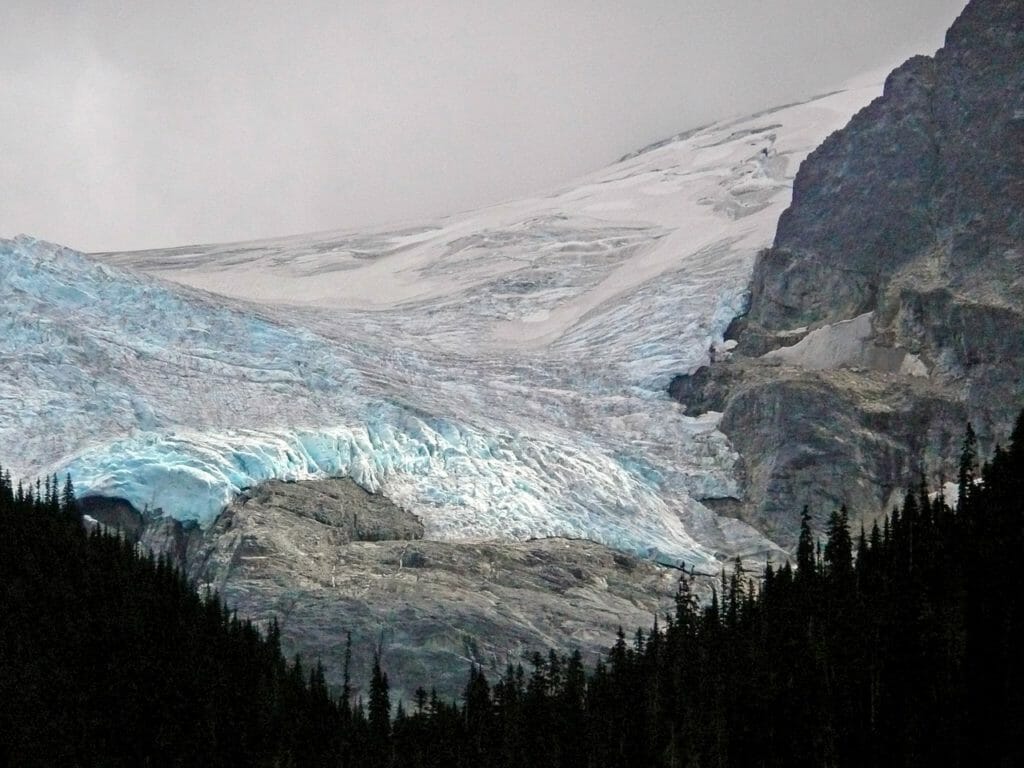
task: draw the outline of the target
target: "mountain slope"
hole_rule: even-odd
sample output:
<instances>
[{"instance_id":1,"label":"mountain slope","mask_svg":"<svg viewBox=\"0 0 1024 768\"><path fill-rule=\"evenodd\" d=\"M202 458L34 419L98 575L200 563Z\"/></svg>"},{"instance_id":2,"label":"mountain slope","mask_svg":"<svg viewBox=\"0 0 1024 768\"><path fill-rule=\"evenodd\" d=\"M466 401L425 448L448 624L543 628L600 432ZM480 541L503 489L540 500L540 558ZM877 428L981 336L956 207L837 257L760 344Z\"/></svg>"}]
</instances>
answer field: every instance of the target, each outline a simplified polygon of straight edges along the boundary
<instances>
[{"instance_id":1,"label":"mountain slope","mask_svg":"<svg viewBox=\"0 0 1024 768\"><path fill-rule=\"evenodd\" d=\"M430 225L383 232L318 235L247 244L89 257L24 238L0 243L2 363L0 448L17 471L70 470L78 488L208 524L240 489L268 480L344 474L422 517L428 538L520 538L555 535L586 538L656 558L712 567L726 555L761 556L775 546L747 525L711 513L701 500L736 495L732 448L716 428L717 414L689 418L662 395L673 371L694 369L722 346L722 332L744 304L755 253L770 241L778 215L789 201L792 177L805 155L878 91L871 83L743 120L721 123L651 148L552 194L454 216ZM216 295L167 284L163 279L220 292Z\"/></svg>"},{"instance_id":2,"label":"mountain slope","mask_svg":"<svg viewBox=\"0 0 1024 768\"><path fill-rule=\"evenodd\" d=\"M1014 0L973 0L948 31L945 46L933 57L914 57L888 76L883 94L813 152L797 174L793 203L781 217L774 246L759 259L753 277L750 312L733 327L741 357L676 381L672 391L696 413L706 407L725 412L722 427L742 456L746 500L738 510L761 529L790 542L796 534L797 512L805 503L821 514L842 503L870 517L894 503L906 473L925 474L935 485L956 476L959 436L966 419L973 421L984 451L991 451L997 435L1006 433L1024 399L1024 72L1024 5Z\"/></svg>"}]
</instances>

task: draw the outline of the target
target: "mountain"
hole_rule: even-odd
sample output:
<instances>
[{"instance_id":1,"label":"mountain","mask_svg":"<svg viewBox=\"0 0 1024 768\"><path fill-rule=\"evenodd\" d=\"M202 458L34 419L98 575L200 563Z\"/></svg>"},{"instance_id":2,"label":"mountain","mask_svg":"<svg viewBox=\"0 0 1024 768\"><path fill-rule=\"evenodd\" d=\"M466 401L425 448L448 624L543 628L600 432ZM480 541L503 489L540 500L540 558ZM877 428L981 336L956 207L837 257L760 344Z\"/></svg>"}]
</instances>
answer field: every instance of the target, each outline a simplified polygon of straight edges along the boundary
<instances>
[{"instance_id":1,"label":"mountain","mask_svg":"<svg viewBox=\"0 0 1024 768\"><path fill-rule=\"evenodd\" d=\"M972 0L934 57L915 57L887 77L881 97L871 83L678 135L551 193L417 225L135 253L85 255L26 237L0 241L0 454L17 474L68 472L81 492L89 526L115 526L144 547L170 554L197 584L214 586L248 617L279 619L283 650L326 655L327 672L337 681L341 638L351 629L360 677L376 650L393 666L397 692L431 678L450 697L471 661L492 671L544 644L563 643L594 653L618 623L634 626L672 601L680 564L710 579L734 556L742 567L787 558L804 504L842 538L846 577L853 563L846 521L870 523L902 499L908 479L923 476L935 487L957 475L964 421L974 422L983 459L990 457L1024 401L1024 6L1017 0ZM952 512L922 486L911 507L972 530L971 510ZM914 514L892 517L892 536L921 564ZM961 536L948 526L928 568L938 577ZM980 569L988 543L957 564L960 575ZM968 470L946 497L975 487Z\"/></svg>"},{"instance_id":2,"label":"mountain","mask_svg":"<svg viewBox=\"0 0 1024 768\"><path fill-rule=\"evenodd\" d=\"M583 537L647 557L712 569L728 555L762 558L777 547L750 527L710 512L701 500L735 495L734 452L717 428L717 416L688 417L662 394L674 371L697 368L744 304L755 253L769 242L779 213L789 201L792 175L807 153L877 91L868 84L748 118L720 123L637 154L550 194L391 231L318 235L246 244L87 256L25 238L0 243L4 379L0 443L15 471L68 470L79 489L208 525L238 492L266 480L345 475L418 515L431 539Z\"/></svg>"},{"instance_id":3,"label":"mountain","mask_svg":"<svg viewBox=\"0 0 1024 768\"><path fill-rule=\"evenodd\" d=\"M934 483L956 478L959 438L965 421L971 420L989 456L997 436L1007 434L1024 399L1024 115L1024 4L1010 0L973 0L950 28L944 46L934 57L915 56L888 76L883 93L811 154L796 175L792 205L780 216L774 244L759 257L753 276L750 308L728 333L739 343L734 359L676 379L671 390L695 414L706 408L725 412L720 426L743 457L744 500L730 509L787 545L795 540L798 510L806 503L820 516L843 503L866 518L894 505L905 474L922 474Z\"/></svg>"},{"instance_id":4,"label":"mountain","mask_svg":"<svg viewBox=\"0 0 1024 768\"><path fill-rule=\"evenodd\" d=\"M365 667L381 637L393 641L399 688L429 667L454 682L468 658L499 667L501 658L562 637L589 652L617 620L632 623L670 600L674 581L615 551L712 575L734 556L750 565L787 557L804 503L819 517L844 504L867 522L900 497L907 475L952 479L964 420L974 420L985 452L1021 403L1021 116L1021 9L1014 3L978 0L965 10L935 58L915 57L887 78L881 97L872 80L800 103L676 135L549 194L392 229L297 236L267 241L88 256L24 237L0 242L1 445L17 473L68 471L100 523L132 527L141 543L172 554L196 581L215 585L248 615L281 618L286 649L314 653L356 629L356 664ZM577 632L588 621L602 631Z\"/></svg>"},{"instance_id":5,"label":"mountain","mask_svg":"<svg viewBox=\"0 0 1024 768\"><path fill-rule=\"evenodd\" d=\"M340 680L339 642L352 630L355 679L363 680L381 641L397 692L432 678L443 695L457 695L470 659L490 670L552 644L579 648L592 659L620 624L636 627L671 604L678 574L643 561L686 566L710 577L736 555L753 567L786 556L775 542L744 522L710 510L713 500L738 496L736 452L718 428L719 414L690 415L663 393L673 375L728 353L723 332L745 306L756 253L770 243L778 217L790 201L793 176L807 154L879 91L869 78L833 94L677 135L551 193L398 229L309 235L260 242L90 256L23 236L0 244L0 456L16 475L69 472L92 520L120 528L149 548L169 554L199 584L211 584L248 617L280 620L284 652L322 658L330 681Z\"/></svg>"}]
</instances>

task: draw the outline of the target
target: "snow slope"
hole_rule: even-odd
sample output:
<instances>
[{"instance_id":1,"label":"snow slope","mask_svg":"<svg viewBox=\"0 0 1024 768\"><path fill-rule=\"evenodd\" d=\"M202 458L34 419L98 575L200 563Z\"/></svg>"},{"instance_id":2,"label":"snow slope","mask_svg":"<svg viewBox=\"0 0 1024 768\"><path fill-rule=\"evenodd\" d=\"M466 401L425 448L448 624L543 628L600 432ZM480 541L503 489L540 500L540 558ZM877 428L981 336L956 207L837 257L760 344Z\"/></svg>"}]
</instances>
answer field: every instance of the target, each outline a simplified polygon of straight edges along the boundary
<instances>
[{"instance_id":1,"label":"snow slope","mask_svg":"<svg viewBox=\"0 0 1024 768\"><path fill-rule=\"evenodd\" d=\"M349 475L366 488L381 491L423 517L429 536L440 538L578 536L667 560L710 566L725 555L756 555L775 547L747 525L714 515L700 500L735 495L734 455L711 414L690 419L663 392L671 376L703 364L732 317L742 311L755 253L771 241L798 165L810 150L880 91L880 80L738 121L724 122L663 142L550 194L391 230L318 234L267 241L88 257L28 238L0 242L0 456L20 473L69 469L80 490L117 495L179 517L209 521L237 490L268 478Z\"/></svg>"}]
</instances>

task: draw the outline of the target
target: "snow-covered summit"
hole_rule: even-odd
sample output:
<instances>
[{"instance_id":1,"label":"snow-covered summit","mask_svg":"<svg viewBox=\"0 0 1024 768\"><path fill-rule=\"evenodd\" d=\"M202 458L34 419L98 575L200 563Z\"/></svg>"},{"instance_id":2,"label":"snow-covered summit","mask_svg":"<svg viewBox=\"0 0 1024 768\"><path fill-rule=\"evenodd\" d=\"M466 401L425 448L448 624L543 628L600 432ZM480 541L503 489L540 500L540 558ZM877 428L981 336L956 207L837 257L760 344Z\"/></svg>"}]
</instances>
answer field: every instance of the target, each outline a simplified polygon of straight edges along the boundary
<instances>
[{"instance_id":1,"label":"snow-covered summit","mask_svg":"<svg viewBox=\"0 0 1024 768\"><path fill-rule=\"evenodd\" d=\"M449 217L431 224L365 233L333 233L258 242L89 257L26 238L0 242L0 455L20 473L69 469L80 490L123 496L139 506L208 522L237 490L268 478L345 475L420 514L433 538L576 536L671 560L711 566L722 555L759 553L774 546L747 526L712 514L699 500L737 494L731 470L735 457L712 415L690 419L662 393L671 375L703 364L733 316L743 309L754 255L770 243L797 167L807 153L880 90L875 83L742 120L716 124L638 154L550 194Z\"/></svg>"}]
</instances>

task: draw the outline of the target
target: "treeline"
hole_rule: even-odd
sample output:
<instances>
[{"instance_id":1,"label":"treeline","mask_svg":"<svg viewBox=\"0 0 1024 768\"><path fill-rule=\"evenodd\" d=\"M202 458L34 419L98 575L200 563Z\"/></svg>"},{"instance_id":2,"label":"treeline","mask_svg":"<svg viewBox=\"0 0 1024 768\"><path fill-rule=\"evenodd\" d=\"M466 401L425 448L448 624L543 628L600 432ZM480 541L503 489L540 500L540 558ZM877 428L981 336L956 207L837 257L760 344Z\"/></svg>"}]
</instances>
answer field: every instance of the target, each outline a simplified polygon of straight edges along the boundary
<instances>
[{"instance_id":1,"label":"treeline","mask_svg":"<svg viewBox=\"0 0 1024 768\"><path fill-rule=\"evenodd\" d=\"M0 473L0 764L14 766L286 766L339 764L345 728L318 666L307 672L297 660L289 664L281 655L278 628L272 625L265 634L231 614L216 595L200 594L167 560L143 554L122 537L97 528L89 532L83 526L69 479L60 490L55 477L33 487L13 486L9 472Z\"/></svg>"},{"instance_id":2,"label":"treeline","mask_svg":"<svg viewBox=\"0 0 1024 768\"><path fill-rule=\"evenodd\" d=\"M491 689L481 673L472 672L461 707L417 706L413 714L402 713L393 725L392 750L377 765L444 766L818 766L1024 766L1024 582L1024 413L1007 452L998 448L990 461L979 468L975 436L968 427L959 474L959 503L954 510L943 496L919 486L881 524L851 536L845 509L832 513L824 542L815 541L805 509L795 567L768 564L756 583L736 567L722 581L709 605L698 606L685 579L681 581L675 615L628 640L621 632L605 661L587 676L577 658L536 657L529 673L510 668Z\"/></svg>"},{"instance_id":3,"label":"treeline","mask_svg":"<svg viewBox=\"0 0 1024 768\"><path fill-rule=\"evenodd\" d=\"M843 766L1024 765L1024 629L1021 602L1024 559L1024 414L1009 445L979 467L975 437L968 429L958 479L960 503L955 508L920 484L880 524L851 536L845 509L832 513L824 539L815 540L805 510L795 564L768 564L755 580L736 567L724 575L709 605L697 604L688 578L681 579L674 615L628 638L621 632L605 660L588 672L579 656L535 655L529 667L511 666L493 684L473 668L460 702L446 702L422 689L392 710L386 674L375 664L367 703L351 702L349 683L332 699L317 668L307 675L299 663L285 664L273 626L266 637L231 615L216 598L204 598L164 561L140 555L120 538L95 531L87 536L75 516L73 490L57 491L56 480L30 493L0 481L0 571L4 624L0 645L0 727L9 764L206 764L390 766L702 766Z\"/></svg>"}]
</instances>

